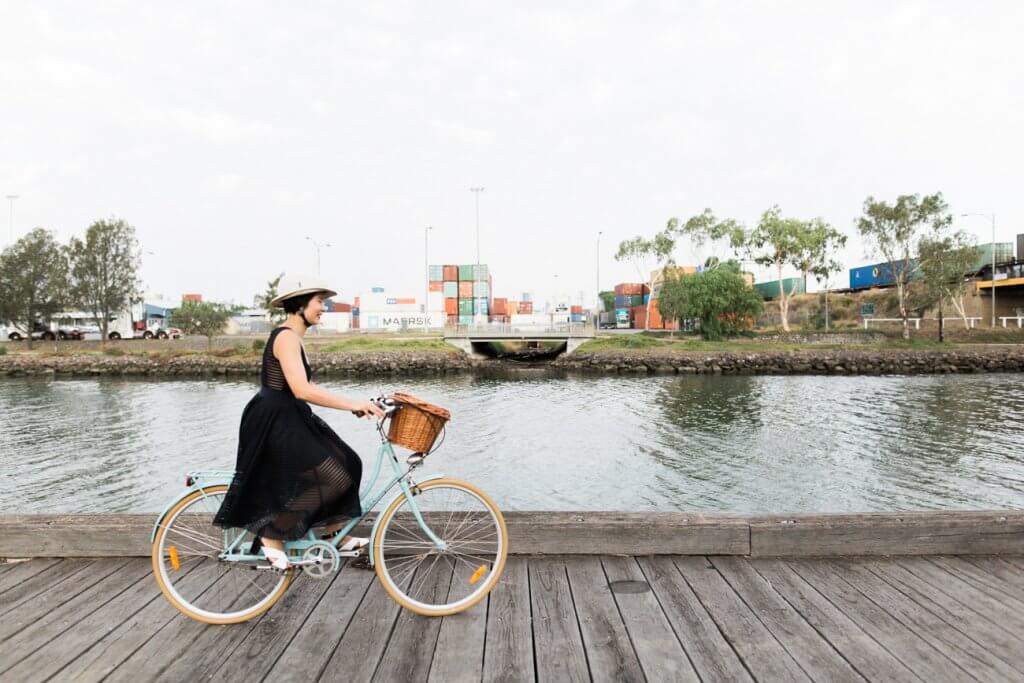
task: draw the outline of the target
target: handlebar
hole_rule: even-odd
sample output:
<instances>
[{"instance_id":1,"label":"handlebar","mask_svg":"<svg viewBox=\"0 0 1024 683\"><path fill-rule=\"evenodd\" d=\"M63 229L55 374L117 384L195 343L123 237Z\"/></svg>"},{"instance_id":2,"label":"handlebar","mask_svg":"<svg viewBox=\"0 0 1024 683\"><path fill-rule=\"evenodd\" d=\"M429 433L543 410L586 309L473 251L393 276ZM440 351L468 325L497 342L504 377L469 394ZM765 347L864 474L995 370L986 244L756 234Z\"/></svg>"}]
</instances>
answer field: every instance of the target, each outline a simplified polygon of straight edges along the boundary
<instances>
[{"instance_id":1,"label":"handlebar","mask_svg":"<svg viewBox=\"0 0 1024 683\"><path fill-rule=\"evenodd\" d=\"M386 396L382 395L375 398L368 399L369 401L383 410L385 414L384 417L386 417L398 409L398 404L394 400ZM351 411L358 417L364 417L366 413L363 411Z\"/></svg>"}]
</instances>

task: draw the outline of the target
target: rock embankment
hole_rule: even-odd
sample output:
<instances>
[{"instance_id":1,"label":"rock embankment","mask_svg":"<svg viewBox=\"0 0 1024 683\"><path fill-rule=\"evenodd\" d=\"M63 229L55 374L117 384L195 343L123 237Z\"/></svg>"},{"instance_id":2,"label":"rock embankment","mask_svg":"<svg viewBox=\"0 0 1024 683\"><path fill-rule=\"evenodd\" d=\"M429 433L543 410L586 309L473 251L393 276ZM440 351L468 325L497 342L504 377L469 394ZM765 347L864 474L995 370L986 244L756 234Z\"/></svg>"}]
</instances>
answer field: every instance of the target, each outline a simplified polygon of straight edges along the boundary
<instances>
[{"instance_id":1,"label":"rock embankment","mask_svg":"<svg viewBox=\"0 0 1024 683\"><path fill-rule=\"evenodd\" d=\"M817 374L850 375L971 373L1024 371L1024 346L943 350L902 350L898 349L872 350L808 350L781 352L727 352L635 351L579 353L561 357L552 364L553 368L568 371L604 373L719 374Z\"/></svg>"},{"instance_id":2,"label":"rock embankment","mask_svg":"<svg viewBox=\"0 0 1024 683\"><path fill-rule=\"evenodd\" d=\"M13 376L61 375L66 376L139 376L164 377L257 376L260 370L261 357L255 355L247 356L186 355L171 357L86 355L51 355L7 354L0 357L0 375ZM409 374L439 374L472 370L482 362L458 353L415 351L389 351L384 352L336 353L309 353L310 362L318 376Z\"/></svg>"}]
</instances>

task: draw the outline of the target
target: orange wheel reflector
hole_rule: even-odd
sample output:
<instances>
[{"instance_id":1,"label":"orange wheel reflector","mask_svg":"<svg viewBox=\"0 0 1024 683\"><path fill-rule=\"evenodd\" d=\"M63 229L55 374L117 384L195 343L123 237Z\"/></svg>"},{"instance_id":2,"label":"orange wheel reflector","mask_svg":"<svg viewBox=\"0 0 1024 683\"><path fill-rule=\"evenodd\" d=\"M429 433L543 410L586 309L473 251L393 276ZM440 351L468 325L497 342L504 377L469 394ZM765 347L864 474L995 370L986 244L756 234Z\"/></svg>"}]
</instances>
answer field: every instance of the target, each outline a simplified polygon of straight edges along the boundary
<instances>
[{"instance_id":1,"label":"orange wheel reflector","mask_svg":"<svg viewBox=\"0 0 1024 683\"><path fill-rule=\"evenodd\" d=\"M474 584L478 582L483 575L488 571L486 565L480 565L478 569L472 575L469 580L469 584Z\"/></svg>"},{"instance_id":2,"label":"orange wheel reflector","mask_svg":"<svg viewBox=\"0 0 1024 683\"><path fill-rule=\"evenodd\" d=\"M179 556L177 550L175 546L169 546L168 552L171 564L174 570L180 570L180 561Z\"/></svg>"}]
</instances>

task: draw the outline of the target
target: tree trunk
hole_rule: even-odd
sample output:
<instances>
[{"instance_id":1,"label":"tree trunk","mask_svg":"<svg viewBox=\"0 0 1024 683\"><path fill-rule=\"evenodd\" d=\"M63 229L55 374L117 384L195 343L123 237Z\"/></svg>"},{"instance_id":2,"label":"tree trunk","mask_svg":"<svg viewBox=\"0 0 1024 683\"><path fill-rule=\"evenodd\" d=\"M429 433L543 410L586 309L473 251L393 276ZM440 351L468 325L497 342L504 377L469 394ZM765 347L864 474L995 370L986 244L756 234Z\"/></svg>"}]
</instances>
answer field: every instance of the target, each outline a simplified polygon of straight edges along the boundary
<instances>
[{"instance_id":1,"label":"tree trunk","mask_svg":"<svg viewBox=\"0 0 1024 683\"><path fill-rule=\"evenodd\" d=\"M910 340L908 313L906 309L905 300L904 284L901 276L897 281L898 297L900 314L903 325L903 329L902 336L904 340Z\"/></svg>"},{"instance_id":2,"label":"tree trunk","mask_svg":"<svg viewBox=\"0 0 1024 683\"><path fill-rule=\"evenodd\" d=\"M939 304L938 317L938 334L940 343L944 343L944 322L942 306L942 302L940 300Z\"/></svg>"},{"instance_id":3,"label":"tree trunk","mask_svg":"<svg viewBox=\"0 0 1024 683\"><path fill-rule=\"evenodd\" d=\"M787 333L790 332L788 321L788 299L785 292L782 279L782 263L777 261L777 272L778 276L777 280L779 291L780 313L782 329Z\"/></svg>"}]
</instances>

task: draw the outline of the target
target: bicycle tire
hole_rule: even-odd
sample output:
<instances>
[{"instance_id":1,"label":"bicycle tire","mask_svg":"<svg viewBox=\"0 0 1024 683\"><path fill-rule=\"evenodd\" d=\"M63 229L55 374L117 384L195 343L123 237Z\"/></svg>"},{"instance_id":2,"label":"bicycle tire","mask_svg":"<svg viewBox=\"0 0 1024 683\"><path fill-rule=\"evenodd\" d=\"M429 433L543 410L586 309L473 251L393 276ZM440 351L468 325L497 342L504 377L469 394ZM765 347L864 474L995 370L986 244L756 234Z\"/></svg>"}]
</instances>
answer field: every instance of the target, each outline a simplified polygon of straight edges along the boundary
<instances>
[{"instance_id":1,"label":"bicycle tire","mask_svg":"<svg viewBox=\"0 0 1024 683\"><path fill-rule=\"evenodd\" d=\"M397 516L409 503L405 495L398 496L383 512L372 550L375 570L384 590L402 607L422 616L447 616L467 610L485 598L497 583L504 569L508 548L507 528L501 511L489 496L474 485L463 481L451 479L438 479L416 485L413 496L423 497L438 489L463 492L470 497L466 501L476 500L489 515L495 533L494 550L481 555L470 555L479 566L475 574L485 578L484 582L469 594L451 602L447 602L457 581L465 578L472 584L476 583L472 576L459 576L463 569L456 561L462 553L451 551L438 552L423 538L420 544L426 552L422 564L427 556L434 557L432 568L439 558L446 556L452 567L452 579L444 603L427 602L409 595L416 583L412 575L424 570L422 565L408 572L408 564L415 561L417 554L409 550L410 525L399 522ZM457 539L453 539L454 522L445 527L428 522L433 531L441 538L458 546ZM401 555L394 555L384 550L395 547L389 540L389 533L400 539L408 553ZM472 532L474 539L482 538L481 530L490 529L475 521L476 529ZM437 512L439 518L448 517L449 523L455 516L455 512ZM400 571L396 568L400 562L405 562ZM475 512L482 517L487 523L480 510ZM461 531L467 522L462 522ZM467 521L470 513L465 512Z\"/></svg>"},{"instance_id":2,"label":"bicycle tire","mask_svg":"<svg viewBox=\"0 0 1024 683\"><path fill-rule=\"evenodd\" d=\"M203 597L208 603L218 590L226 595L239 584L224 579L232 572L252 572L254 567L237 562L224 562L215 557L223 549L224 541L231 532L246 534L244 530L218 530L219 538L209 534L200 541L197 537L198 530L190 527L186 533L182 516L198 501L208 502L222 497L229 487L225 485L209 485L201 488L185 496L169 509L159 522L151 549L152 565L155 579L165 598L180 612L197 621L209 624L234 624L250 620L266 612L283 596L294 575L294 567L281 572L274 570L264 570L268 589L264 597L241 609L222 611L201 607L196 602ZM199 564L206 563L206 568L213 571L214 577L195 597L187 597L181 593L173 580L174 576L186 576L180 571L182 564L177 548L186 543L201 547L187 555ZM245 600L239 591L230 606ZM211 516L217 510L205 509L202 514ZM218 568L223 570L220 575L215 575ZM254 583L248 575L245 580Z\"/></svg>"}]
</instances>

